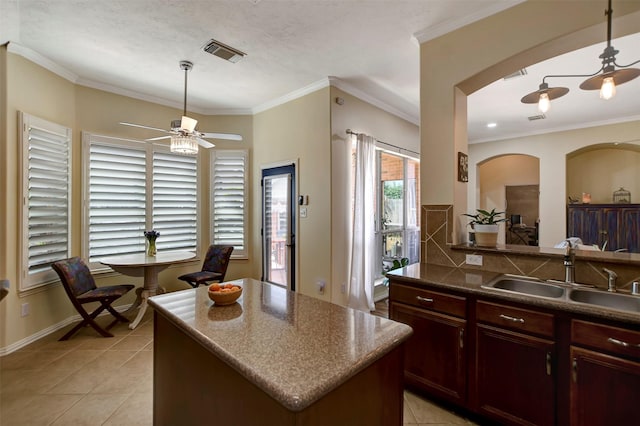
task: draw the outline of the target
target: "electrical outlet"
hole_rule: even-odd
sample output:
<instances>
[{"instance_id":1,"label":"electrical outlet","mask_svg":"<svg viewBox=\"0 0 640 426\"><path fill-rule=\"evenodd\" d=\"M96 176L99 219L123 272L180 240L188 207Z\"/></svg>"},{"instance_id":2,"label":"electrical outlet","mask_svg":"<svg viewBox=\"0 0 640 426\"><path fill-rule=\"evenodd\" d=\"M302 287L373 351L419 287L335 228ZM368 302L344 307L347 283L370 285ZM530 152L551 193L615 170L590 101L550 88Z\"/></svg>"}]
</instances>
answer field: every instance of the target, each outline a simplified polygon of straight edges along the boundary
<instances>
[{"instance_id":1,"label":"electrical outlet","mask_svg":"<svg viewBox=\"0 0 640 426\"><path fill-rule=\"evenodd\" d=\"M483 257L480 255L467 254L466 257L466 264L470 265L481 266L483 265Z\"/></svg>"},{"instance_id":2,"label":"electrical outlet","mask_svg":"<svg viewBox=\"0 0 640 426\"><path fill-rule=\"evenodd\" d=\"M317 286L319 294L324 294L325 286L326 286L326 282L323 280L318 280L316 284L317 284Z\"/></svg>"},{"instance_id":3,"label":"electrical outlet","mask_svg":"<svg viewBox=\"0 0 640 426\"><path fill-rule=\"evenodd\" d=\"M346 283L342 283L341 286L341 293L344 293L342 294L346 293Z\"/></svg>"},{"instance_id":4,"label":"electrical outlet","mask_svg":"<svg viewBox=\"0 0 640 426\"><path fill-rule=\"evenodd\" d=\"M30 312L30 307L29 303L23 303L21 306L21 316L24 317L28 316Z\"/></svg>"}]
</instances>

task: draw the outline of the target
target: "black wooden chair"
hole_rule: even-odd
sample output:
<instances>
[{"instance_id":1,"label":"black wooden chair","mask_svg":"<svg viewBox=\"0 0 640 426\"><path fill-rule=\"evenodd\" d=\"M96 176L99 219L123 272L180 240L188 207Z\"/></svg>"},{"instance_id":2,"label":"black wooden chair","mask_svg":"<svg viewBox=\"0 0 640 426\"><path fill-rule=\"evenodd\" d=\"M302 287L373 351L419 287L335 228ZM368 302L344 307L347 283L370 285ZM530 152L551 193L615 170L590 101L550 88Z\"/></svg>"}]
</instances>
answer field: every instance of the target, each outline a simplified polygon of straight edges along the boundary
<instances>
[{"instance_id":1,"label":"black wooden chair","mask_svg":"<svg viewBox=\"0 0 640 426\"><path fill-rule=\"evenodd\" d=\"M208 249L204 261L203 266L201 271L185 274L178 277L178 279L185 281L195 288L202 284L207 284L213 282L223 282L224 280L229 263L234 247L225 245L211 245Z\"/></svg>"},{"instance_id":2,"label":"black wooden chair","mask_svg":"<svg viewBox=\"0 0 640 426\"><path fill-rule=\"evenodd\" d=\"M88 267L80 257L73 257L53 263L52 267L58 275L71 302L83 319L80 323L58 340L66 340L82 327L89 325L104 337L114 337L107 331L119 321L124 322L130 321L114 309L110 304L134 288L134 285L127 284L97 287L93 277ZM95 322L95 318L105 309L111 313L116 319L104 329ZM86 311L82 305L92 302L99 302L100 306L90 314Z\"/></svg>"}]
</instances>

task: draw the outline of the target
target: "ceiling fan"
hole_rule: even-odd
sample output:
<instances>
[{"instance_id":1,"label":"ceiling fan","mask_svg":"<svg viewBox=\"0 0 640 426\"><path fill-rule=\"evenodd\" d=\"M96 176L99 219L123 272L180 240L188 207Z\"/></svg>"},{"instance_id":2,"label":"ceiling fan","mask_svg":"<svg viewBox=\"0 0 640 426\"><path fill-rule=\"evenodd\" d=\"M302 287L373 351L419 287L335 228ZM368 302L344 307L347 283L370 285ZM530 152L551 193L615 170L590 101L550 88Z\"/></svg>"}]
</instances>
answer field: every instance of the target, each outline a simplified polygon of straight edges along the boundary
<instances>
[{"instance_id":1,"label":"ceiling fan","mask_svg":"<svg viewBox=\"0 0 640 426\"><path fill-rule=\"evenodd\" d=\"M149 126L125 122L119 122L123 125L159 131L167 134L167 135L146 139L146 141L155 141L165 139L171 139L171 151L183 154L197 154L199 145L205 148L211 148L216 145L203 139L218 139L242 141L242 136L237 134L221 133L201 132L195 129L198 120L196 120L187 116L187 77L188 73L193 67L193 63L189 61L184 60L180 62L180 68L185 71L184 84L184 106L182 120L172 120L170 130L166 130Z\"/></svg>"}]
</instances>

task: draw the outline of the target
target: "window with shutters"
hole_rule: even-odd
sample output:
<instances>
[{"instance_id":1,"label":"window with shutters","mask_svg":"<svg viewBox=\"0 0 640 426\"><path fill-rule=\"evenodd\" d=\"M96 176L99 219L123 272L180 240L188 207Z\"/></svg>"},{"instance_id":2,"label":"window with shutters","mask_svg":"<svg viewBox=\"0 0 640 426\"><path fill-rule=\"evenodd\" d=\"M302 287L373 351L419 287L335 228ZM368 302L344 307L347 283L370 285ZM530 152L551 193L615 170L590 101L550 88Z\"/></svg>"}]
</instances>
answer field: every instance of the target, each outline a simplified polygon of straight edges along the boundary
<instances>
[{"instance_id":1,"label":"window with shutters","mask_svg":"<svg viewBox=\"0 0 640 426\"><path fill-rule=\"evenodd\" d=\"M96 267L100 257L138 253L145 251L144 231L154 229L160 233L157 243L157 250L197 250L197 157L172 154L167 146L107 137L83 133L86 172L85 185L86 256L92 265Z\"/></svg>"},{"instance_id":2,"label":"window with shutters","mask_svg":"<svg viewBox=\"0 0 640 426\"><path fill-rule=\"evenodd\" d=\"M25 290L43 285L53 281L57 277L51 268L51 263L70 257L71 141L71 129L24 113L20 113L22 160L22 224L23 234L21 254L22 258L23 272L19 285L21 290Z\"/></svg>"},{"instance_id":3,"label":"window with shutters","mask_svg":"<svg viewBox=\"0 0 640 426\"><path fill-rule=\"evenodd\" d=\"M246 203L248 190L247 186L248 152L244 150L214 150L212 154L211 194L212 204L212 238L213 244L234 245L233 258L248 258L247 239L247 220Z\"/></svg>"}]
</instances>

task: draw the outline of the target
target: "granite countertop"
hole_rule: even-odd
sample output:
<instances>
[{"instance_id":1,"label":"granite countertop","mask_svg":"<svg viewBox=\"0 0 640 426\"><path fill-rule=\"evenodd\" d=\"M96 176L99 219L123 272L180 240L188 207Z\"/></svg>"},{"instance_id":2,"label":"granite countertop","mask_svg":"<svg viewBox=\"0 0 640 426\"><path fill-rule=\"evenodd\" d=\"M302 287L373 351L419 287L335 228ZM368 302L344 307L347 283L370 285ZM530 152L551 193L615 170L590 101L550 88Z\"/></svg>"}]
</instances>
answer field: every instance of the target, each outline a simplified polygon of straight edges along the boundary
<instances>
[{"instance_id":1,"label":"granite countertop","mask_svg":"<svg viewBox=\"0 0 640 426\"><path fill-rule=\"evenodd\" d=\"M481 296L487 296L501 300L527 304L533 306L551 309L631 324L640 325L640 313L630 312L588 304L574 302L568 298L568 292L562 298L551 298L524 294L498 289L486 288L482 287L503 274L480 270L473 270L428 264L414 264L403 268L394 270L388 274L392 276L392 282L397 281L418 287L427 284L431 287L454 291ZM640 297L637 303L640 304Z\"/></svg>"},{"instance_id":2,"label":"granite countertop","mask_svg":"<svg viewBox=\"0 0 640 426\"><path fill-rule=\"evenodd\" d=\"M149 302L158 314L162 315L288 409L294 411L301 411L398 346L411 335L412 329L404 324L293 292L271 284L251 279L231 281L243 286L243 293L236 303L226 306L215 306L209 298L207 286L150 297Z\"/></svg>"}]
</instances>

